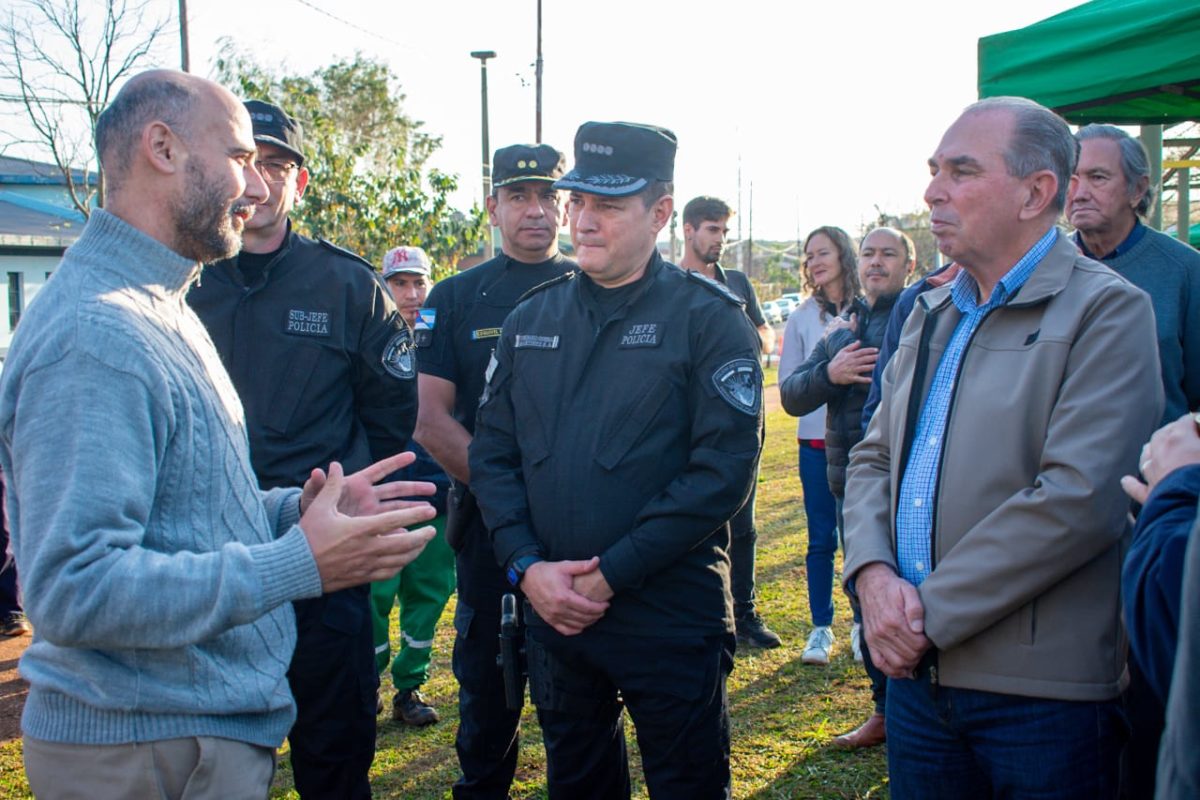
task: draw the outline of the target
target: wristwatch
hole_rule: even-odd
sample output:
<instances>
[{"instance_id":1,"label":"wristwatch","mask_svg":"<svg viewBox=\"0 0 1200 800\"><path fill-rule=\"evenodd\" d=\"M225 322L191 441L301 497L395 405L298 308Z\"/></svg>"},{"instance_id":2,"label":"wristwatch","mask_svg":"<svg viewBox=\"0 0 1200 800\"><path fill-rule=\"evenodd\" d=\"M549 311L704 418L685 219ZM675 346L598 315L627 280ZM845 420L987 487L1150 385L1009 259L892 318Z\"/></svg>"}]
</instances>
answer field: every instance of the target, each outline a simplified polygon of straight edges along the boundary
<instances>
[{"instance_id":1,"label":"wristwatch","mask_svg":"<svg viewBox=\"0 0 1200 800\"><path fill-rule=\"evenodd\" d=\"M512 587L518 588L525 573L530 566L544 560L541 556L534 554L530 554L518 558L512 561L506 572L506 576L507 580Z\"/></svg>"}]
</instances>

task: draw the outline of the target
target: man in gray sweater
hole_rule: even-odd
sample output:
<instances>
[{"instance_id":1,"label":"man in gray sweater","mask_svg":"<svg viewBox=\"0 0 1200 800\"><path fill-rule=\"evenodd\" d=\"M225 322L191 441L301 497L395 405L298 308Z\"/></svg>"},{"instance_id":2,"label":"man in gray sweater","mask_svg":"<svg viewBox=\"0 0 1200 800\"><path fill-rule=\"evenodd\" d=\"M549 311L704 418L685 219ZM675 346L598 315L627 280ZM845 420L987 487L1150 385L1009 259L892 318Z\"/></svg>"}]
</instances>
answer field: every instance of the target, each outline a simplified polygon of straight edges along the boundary
<instances>
[{"instance_id":1,"label":"man in gray sweater","mask_svg":"<svg viewBox=\"0 0 1200 800\"><path fill-rule=\"evenodd\" d=\"M433 517L433 507L393 500L433 485L372 484L412 459L396 455L346 478L337 463L313 472L305 487L260 493L251 469L242 407L204 328L183 300L202 263L229 256L240 248L242 227L267 189L253 166L255 150L248 113L224 88L184 73L153 71L132 78L97 122L97 147L107 179L106 208L94 210L83 233L21 320L0 385L0 463L7 478L13 544L36 634L20 665L31 687L22 720L26 773L37 797L179 797L186 785L189 797L266 797L274 767L273 757L296 714L285 676L296 637L290 601L389 576L418 554L434 530L402 530Z\"/></svg>"}]
</instances>

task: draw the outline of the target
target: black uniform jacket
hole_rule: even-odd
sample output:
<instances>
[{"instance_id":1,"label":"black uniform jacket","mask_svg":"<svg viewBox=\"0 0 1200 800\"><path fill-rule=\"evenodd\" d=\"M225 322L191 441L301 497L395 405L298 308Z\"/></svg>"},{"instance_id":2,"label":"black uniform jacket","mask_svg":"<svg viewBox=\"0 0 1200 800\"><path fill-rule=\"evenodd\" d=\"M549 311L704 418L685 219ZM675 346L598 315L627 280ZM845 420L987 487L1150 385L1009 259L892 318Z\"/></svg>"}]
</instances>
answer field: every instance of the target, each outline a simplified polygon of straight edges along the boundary
<instances>
[{"instance_id":1,"label":"black uniform jacket","mask_svg":"<svg viewBox=\"0 0 1200 800\"><path fill-rule=\"evenodd\" d=\"M478 402L485 383L484 373L501 331L504 320L527 291L574 269L575 263L558 254L547 260L536 264L520 262L503 253L494 258L438 283L429 294L415 333L419 371L454 383L456 388L454 417L468 432L473 433Z\"/></svg>"},{"instance_id":2,"label":"black uniform jacket","mask_svg":"<svg viewBox=\"0 0 1200 800\"><path fill-rule=\"evenodd\" d=\"M532 552L554 561L601 557L601 570L616 596L595 629L645 635L695 635L732 631L726 522L747 498L761 445L762 380L756 332L744 314L740 299L719 284L666 263L656 254L624 305L605 323L583 273L576 272L530 293L505 323L478 414L470 458L473 486L501 563Z\"/></svg>"},{"instance_id":3,"label":"black uniform jacket","mask_svg":"<svg viewBox=\"0 0 1200 800\"><path fill-rule=\"evenodd\" d=\"M347 474L407 448L415 421L417 404L415 359L407 327L367 261L324 241L314 241L290 231L283 247L254 286L245 286L235 258L208 265L187 299L206 326L245 407L253 467L263 488L302 484L314 467L326 468L333 459L341 462Z\"/></svg>"}]
</instances>

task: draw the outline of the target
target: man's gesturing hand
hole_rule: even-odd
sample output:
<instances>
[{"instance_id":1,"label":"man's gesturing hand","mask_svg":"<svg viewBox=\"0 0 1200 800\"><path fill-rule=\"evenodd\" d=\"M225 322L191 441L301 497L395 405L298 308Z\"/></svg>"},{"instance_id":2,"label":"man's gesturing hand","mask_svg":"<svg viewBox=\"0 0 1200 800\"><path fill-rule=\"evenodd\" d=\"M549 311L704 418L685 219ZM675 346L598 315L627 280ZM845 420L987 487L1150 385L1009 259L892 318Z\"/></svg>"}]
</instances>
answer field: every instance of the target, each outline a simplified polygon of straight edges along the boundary
<instances>
[{"instance_id":1,"label":"man's gesturing hand","mask_svg":"<svg viewBox=\"0 0 1200 800\"><path fill-rule=\"evenodd\" d=\"M577 577L598 571L599 559L594 557L586 561L536 562L525 571L520 587L540 617L560 633L567 636L578 634L601 618L609 606L608 602L592 600L576 591L572 586Z\"/></svg>"},{"instance_id":2,"label":"man's gesturing hand","mask_svg":"<svg viewBox=\"0 0 1200 800\"><path fill-rule=\"evenodd\" d=\"M344 485L337 509L348 516L359 516L375 514L386 511L425 505L424 501L408 501L395 498L435 494L436 490L434 484L422 481L397 481L376 485L382 479L413 462L415 455L411 452L402 452L376 462L344 478ZM304 513L325 484L326 476L324 471L318 468L312 471L304 486L300 500L300 512Z\"/></svg>"},{"instance_id":3,"label":"man's gesturing hand","mask_svg":"<svg viewBox=\"0 0 1200 800\"><path fill-rule=\"evenodd\" d=\"M424 503L402 503L370 493L353 499L346 496L351 490L339 464L333 461L319 491L308 505L300 520L300 526L307 539L320 573L323 591L327 593L348 587L389 578L417 557L436 530L429 526L410 531L405 527L432 519L436 513L432 506ZM366 511L373 503L375 508L397 507L396 510ZM343 505L357 515L350 517ZM387 458L373 467L388 463ZM372 467L353 476L361 476Z\"/></svg>"},{"instance_id":4,"label":"man's gesturing hand","mask_svg":"<svg viewBox=\"0 0 1200 800\"><path fill-rule=\"evenodd\" d=\"M855 586L862 607L864 633L874 662L883 673L893 678L909 678L925 652L933 645L924 634L924 610L916 587L893 572L886 564L872 563L858 571Z\"/></svg>"}]
</instances>

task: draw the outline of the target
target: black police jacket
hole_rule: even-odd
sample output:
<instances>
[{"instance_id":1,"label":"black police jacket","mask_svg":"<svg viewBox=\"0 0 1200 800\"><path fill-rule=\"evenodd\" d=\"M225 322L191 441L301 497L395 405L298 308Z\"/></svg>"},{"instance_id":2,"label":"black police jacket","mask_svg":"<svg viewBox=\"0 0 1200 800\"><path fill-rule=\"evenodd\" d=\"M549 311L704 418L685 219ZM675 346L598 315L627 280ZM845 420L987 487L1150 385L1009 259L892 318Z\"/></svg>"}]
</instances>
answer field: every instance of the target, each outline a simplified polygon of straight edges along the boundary
<instances>
[{"instance_id":1,"label":"black police jacket","mask_svg":"<svg viewBox=\"0 0 1200 800\"><path fill-rule=\"evenodd\" d=\"M485 381L484 374L504 321L526 292L542 283L559 277L575 268L575 263L558 254L537 264L521 262L502 252L494 258L437 283L431 291L420 314L415 333L419 372L449 381L456 386L454 417L468 432L473 433L476 412Z\"/></svg>"},{"instance_id":2,"label":"black police jacket","mask_svg":"<svg viewBox=\"0 0 1200 800\"><path fill-rule=\"evenodd\" d=\"M301 485L314 467L326 468L333 459L342 463L347 474L406 448L415 423L417 405L415 360L409 331L368 262L327 242L308 239L289 230L285 244L254 285L246 286L234 258L207 266L186 299L207 327L245 409L253 468L263 488Z\"/></svg>"},{"instance_id":3,"label":"black police jacket","mask_svg":"<svg viewBox=\"0 0 1200 800\"><path fill-rule=\"evenodd\" d=\"M672 636L732 632L727 522L747 498L761 446L762 382L757 336L737 297L721 285L666 263L656 254L622 306L605 322L584 274L575 272L531 292L506 320L479 410L469 457L473 487L502 565L532 552L552 561L600 557L600 567L615 596L596 630Z\"/></svg>"}]
</instances>

